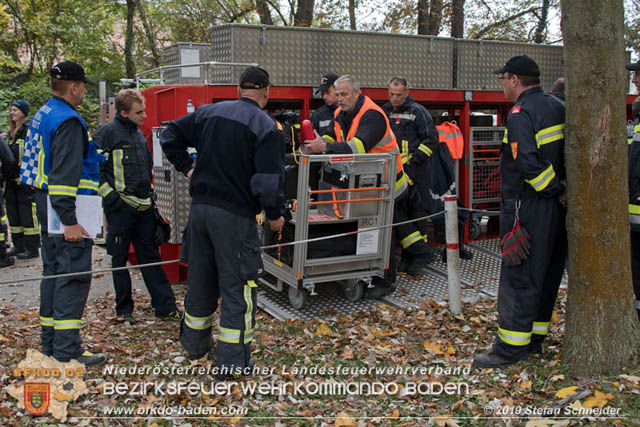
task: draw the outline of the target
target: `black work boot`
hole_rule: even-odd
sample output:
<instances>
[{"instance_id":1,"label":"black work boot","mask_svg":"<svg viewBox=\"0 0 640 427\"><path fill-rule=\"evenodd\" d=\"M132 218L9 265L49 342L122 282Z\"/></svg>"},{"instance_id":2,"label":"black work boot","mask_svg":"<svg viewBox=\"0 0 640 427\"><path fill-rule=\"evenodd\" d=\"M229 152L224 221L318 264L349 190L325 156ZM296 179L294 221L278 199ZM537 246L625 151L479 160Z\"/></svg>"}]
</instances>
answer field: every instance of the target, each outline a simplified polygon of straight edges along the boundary
<instances>
[{"instance_id":1,"label":"black work boot","mask_svg":"<svg viewBox=\"0 0 640 427\"><path fill-rule=\"evenodd\" d=\"M468 249L467 249L462 245L460 245L459 253L460 259L469 260L471 260L473 257L473 252Z\"/></svg>"},{"instance_id":2,"label":"black work boot","mask_svg":"<svg viewBox=\"0 0 640 427\"><path fill-rule=\"evenodd\" d=\"M395 291L395 287L391 285L383 284L376 284L372 287L368 287L364 289L364 293L363 298L366 299L377 299L390 294Z\"/></svg>"},{"instance_id":3,"label":"black work boot","mask_svg":"<svg viewBox=\"0 0 640 427\"><path fill-rule=\"evenodd\" d=\"M81 355L74 359L88 367L95 366L103 365L106 361L106 357L101 354L94 354L86 350L81 354Z\"/></svg>"},{"instance_id":4,"label":"black work boot","mask_svg":"<svg viewBox=\"0 0 640 427\"><path fill-rule=\"evenodd\" d=\"M433 249L429 248L429 252L424 256L419 258L415 257L410 259L405 270L406 273L410 275L419 275L427 273L425 270L428 265L435 261L436 257L435 253Z\"/></svg>"},{"instance_id":5,"label":"black work boot","mask_svg":"<svg viewBox=\"0 0 640 427\"><path fill-rule=\"evenodd\" d=\"M528 345L527 350L529 354L541 354L542 352L542 341L535 342L533 341Z\"/></svg>"},{"instance_id":6,"label":"black work boot","mask_svg":"<svg viewBox=\"0 0 640 427\"><path fill-rule=\"evenodd\" d=\"M15 263L15 259L12 257L5 255L4 256L0 255L0 268L2 268L14 265Z\"/></svg>"},{"instance_id":7,"label":"black work boot","mask_svg":"<svg viewBox=\"0 0 640 427\"><path fill-rule=\"evenodd\" d=\"M15 256L20 253L23 252L24 252L24 248L14 246L7 252L7 256Z\"/></svg>"},{"instance_id":8,"label":"black work boot","mask_svg":"<svg viewBox=\"0 0 640 427\"><path fill-rule=\"evenodd\" d=\"M234 374L226 373L220 373L216 374L216 379L219 381L233 380L237 380L243 377L249 377L253 375L253 370L256 363L254 358L250 357L246 367L242 369L243 373L232 373Z\"/></svg>"},{"instance_id":9,"label":"black work boot","mask_svg":"<svg viewBox=\"0 0 640 427\"><path fill-rule=\"evenodd\" d=\"M516 363L520 361L528 359L528 354L525 353L524 355L511 359L505 357L498 354L492 349L492 350L486 353L480 354L475 357L473 362L473 366L480 368L491 368L496 369L505 367Z\"/></svg>"},{"instance_id":10,"label":"black work boot","mask_svg":"<svg viewBox=\"0 0 640 427\"><path fill-rule=\"evenodd\" d=\"M410 262L406 257L402 257L400 261L398 263L398 272L406 272Z\"/></svg>"},{"instance_id":11,"label":"black work boot","mask_svg":"<svg viewBox=\"0 0 640 427\"><path fill-rule=\"evenodd\" d=\"M36 249L28 249L24 251L17 254L16 256L17 258L22 260L35 258L39 257L39 251L36 247Z\"/></svg>"}]
</instances>

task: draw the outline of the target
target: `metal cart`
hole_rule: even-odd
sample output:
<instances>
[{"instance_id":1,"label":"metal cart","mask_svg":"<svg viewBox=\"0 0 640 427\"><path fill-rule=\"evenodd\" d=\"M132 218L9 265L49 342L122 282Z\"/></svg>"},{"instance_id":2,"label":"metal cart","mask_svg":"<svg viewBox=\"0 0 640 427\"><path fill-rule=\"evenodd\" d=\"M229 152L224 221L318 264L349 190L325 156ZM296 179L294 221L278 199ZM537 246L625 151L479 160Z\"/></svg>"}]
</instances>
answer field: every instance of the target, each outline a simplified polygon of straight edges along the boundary
<instances>
[{"instance_id":1,"label":"metal cart","mask_svg":"<svg viewBox=\"0 0 640 427\"><path fill-rule=\"evenodd\" d=\"M296 310L305 306L309 295L316 295L316 286L320 283L341 281L343 285L347 299L354 302L363 297L364 287L369 286L373 276L383 277L388 265L392 231L391 227L366 231L372 228L391 225L393 214L393 192L395 184L396 164L393 154L332 155L306 155L300 154L296 205L292 220L288 223L289 239L304 242L277 249L265 250L263 258L266 275L260 281L278 291L282 291L287 284L289 301ZM311 166L315 163L322 163L318 189L311 189L309 182ZM306 242L308 238L342 234L344 236L327 240ZM265 244L274 242L265 225ZM317 250L319 244L323 244L324 250Z\"/></svg>"},{"instance_id":2,"label":"metal cart","mask_svg":"<svg viewBox=\"0 0 640 427\"><path fill-rule=\"evenodd\" d=\"M469 161L470 166L469 181L470 208L493 212L489 214L472 214L469 223L469 239L476 239L480 233L480 220L482 216L492 216L499 215L500 201L500 151L505 129L504 127L470 127L470 140Z\"/></svg>"}]
</instances>

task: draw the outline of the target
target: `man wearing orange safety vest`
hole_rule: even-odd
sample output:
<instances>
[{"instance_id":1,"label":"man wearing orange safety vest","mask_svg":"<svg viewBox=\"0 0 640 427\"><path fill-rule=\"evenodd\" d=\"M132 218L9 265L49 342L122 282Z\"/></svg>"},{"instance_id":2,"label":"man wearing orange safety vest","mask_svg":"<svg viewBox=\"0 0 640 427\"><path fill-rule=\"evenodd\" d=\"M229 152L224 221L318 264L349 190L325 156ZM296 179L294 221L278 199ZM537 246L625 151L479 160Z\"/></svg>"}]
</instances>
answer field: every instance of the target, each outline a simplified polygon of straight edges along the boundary
<instances>
[{"instance_id":1,"label":"man wearing orange safety vest","mask_svg":"<svg viewBox=\"0 0 640 427\"><path fill-rule=\"evenodd\" d=\"M351 76L345 75L338 78L334 83L339 107L335 112L334 129L321 137L316 133L316 138L305 142L306 153L351 154L378 153L396 153L397 171L396 182L394 194L395 204L393 222L397 223L408 219L404 206L406 197L407 182L402 166L402 161L395 137L390 127L388 119L381 108L374 103L371 99L361 94L360 83ZM389 269L385 275L384 279L374 278L373 287L365 290L365 297L371 299L378 298L395 291L396 267L394 259L390 255L389 264ZM399 227L394 233L400 239L404 237L403 228ZM390 247L393 254L394 244Z\"/></svg>"}]
</instances>

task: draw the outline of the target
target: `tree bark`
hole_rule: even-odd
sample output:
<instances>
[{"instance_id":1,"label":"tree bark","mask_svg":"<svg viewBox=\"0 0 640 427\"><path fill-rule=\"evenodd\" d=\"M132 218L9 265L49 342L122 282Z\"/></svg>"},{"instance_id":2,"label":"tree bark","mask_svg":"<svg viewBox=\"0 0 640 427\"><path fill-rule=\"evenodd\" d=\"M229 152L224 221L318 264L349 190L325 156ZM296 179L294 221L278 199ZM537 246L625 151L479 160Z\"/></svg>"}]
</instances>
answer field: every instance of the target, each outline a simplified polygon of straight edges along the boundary
<instances>
[{"instance_id":1,"label":"tree bark","mask_svg":"<svg viewBox=\"0 0 640 427\"><path fill-rule=\"evenodd\" d=\"M349 0L348 10L349 14L350 24L350 29L354 31L356 30L356 21L355 10L356 6L355 4L355 0Z\"/></svg>"},{"instance_id":2,"label":"tree bark","mask_svg":"<svg viewBox=\"0 0 640 427\"><path fill-rule=\"evenodd\" d=\"M294 18L294 26L306 27L310 27L312 23L313 19L313 15L314 7L315 0L298 0L298 4Z\"/></svg>"},{"instance_id":3,"label":"tree bark","mask_svg":"<svg viewBox=\"0 0 640 427\"><path fill-rule=\"evenodd\" d=\"M125 64L127 78L135 78L135 64L133 58L134 30L134 17L136 5L136 0L126 0L127 11L126 20L126 31L124 44Z\"/></svg>"},{"instance_id":4,"label":"tree bark","mask_svg":"<svg viewBox=\"0 0 640 427\"><path fill-rule=\"evenodd\" d=\"M630 264L630 235L628 214L627 153L625 126L626 119L625 98L627 80L624 64L623 0L562 0L562 14L565 64L567 85L567 114L565 132L565 153L567 160L568 205L567 226L569 241L569 283L565 340L563 347L563 358L573 376L587 376L620 372L640 347L640 330L634 308Z\"/></svg>"},{"instance_id":5,"label":"tree bark","mask_svg":"<svg viewBox=\"0 0 640 427\"><path fill-rule=\"evenodd\" d=\"M264 0L256 0L255 2L258 15L259 15L261 24L266 25L274 25L273 20L266 1Z\"/></svg>"},{"instance_id":6,"label":"tree bark","mask_svg":"<svg viewBox=\"0 0 640 427\"><path fill-rule=\"evenodd\" d=\"M536 27L534 38L534 43L540 44L544 42L544 33L547 26L548 14L549 9L550 5L550 0L542 0L542 5L541 7L539 21Z\"/></svg>"},{"instance_id":7,"label":"tree bark","mask_svg":"<svg viewBox=\"0 0 640 427\"><path fill-rule=\"evenodd\" d=\"M437 35L439 32L441 27L443 4L442 0L418 0L418 24L417 33L423 35Z\"/></svg>"},{"instance_id":8,"label":"tree bark","mask_svg":"<svg viewBox=\"0 0 640 427\"><path fill-rule=\"evenodd\" d=\"M452 12L451 37L456 38L464 38L464 6L465 0L452 0Z\"/></svg>"},{"instance_id":9,"label":"tree bark","mask_svg":"<svg viewBox=\"0 0 640 427\"><path fill-rule=\"evenodd\" d=\"M154 68L159 67L160 63L159 56L157 48L157 42L155 37L155 33L151 27L151 23L147 18L145 5L143 0L136 0L136 2L140 18L142 22L145 33L147 37L152 58L152 63Z\"/></svg>"}]
</instances>

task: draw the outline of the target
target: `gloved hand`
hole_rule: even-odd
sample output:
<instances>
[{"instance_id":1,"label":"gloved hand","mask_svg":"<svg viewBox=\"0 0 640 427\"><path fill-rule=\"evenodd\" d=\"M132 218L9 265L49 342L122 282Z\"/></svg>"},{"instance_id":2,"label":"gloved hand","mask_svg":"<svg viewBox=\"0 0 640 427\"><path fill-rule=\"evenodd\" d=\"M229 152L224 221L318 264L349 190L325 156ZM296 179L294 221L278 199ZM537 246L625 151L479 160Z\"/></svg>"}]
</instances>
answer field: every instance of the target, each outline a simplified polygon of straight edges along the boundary
<instances>
[{"instance_id":1,"label":"gloved hand","mask_svg":"<svg viewBox=\"0 0 640 427\"><path fill-rule=\"evenodd\" d=\"M117 192L113 192L103 199L103 207L107 210L111 211L115 211L121 209L127 205L118 194Z\"/></svg>"},{"instance_id":2,"label":"gloved hand","mask_svg":"<svg viewBox=\"0 0 640 427\"><path fill-rule=\"evenodd\" d=\"M413 210L418 209L421 203L421 195L419 190L417 186L415 185L411 185L408 189L408 199L407 204L409 208Z\"/></svg>"},{"instance_id":3,"label":"gloved hand","mask_svg":"<svg viewBox=\"0 0 640 427\"><path fill-rule=\"evenodd\" d=\"M531 244L530 243L530 236L526 230L521 226L518 220L515 224L511 231L505 234L501 241L500 245L502 252L502 261L508 266L515 266L519 265L527 259L530 253Z\"/></svg>"},{"instance_id":4,"label":"gloved hand","mask_svg":"<svg viewBox=\"0 0 640 427\"><path fill-rule=\"evenodd\" d=\"M420 165L428 160L432 154L432 150L424 144L420 144L417 149L413 153L410 162L415 165Z\"/></svg>"}]
</instances>

